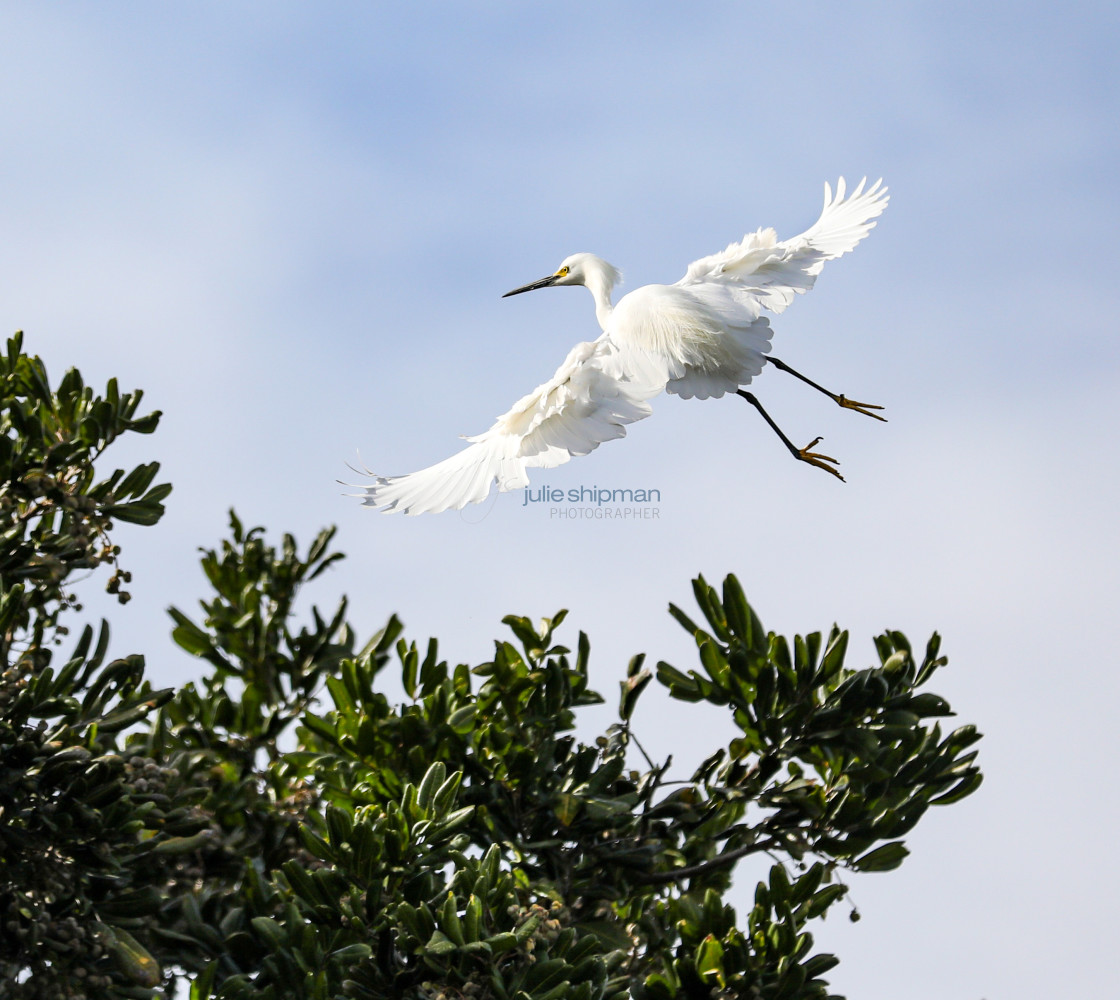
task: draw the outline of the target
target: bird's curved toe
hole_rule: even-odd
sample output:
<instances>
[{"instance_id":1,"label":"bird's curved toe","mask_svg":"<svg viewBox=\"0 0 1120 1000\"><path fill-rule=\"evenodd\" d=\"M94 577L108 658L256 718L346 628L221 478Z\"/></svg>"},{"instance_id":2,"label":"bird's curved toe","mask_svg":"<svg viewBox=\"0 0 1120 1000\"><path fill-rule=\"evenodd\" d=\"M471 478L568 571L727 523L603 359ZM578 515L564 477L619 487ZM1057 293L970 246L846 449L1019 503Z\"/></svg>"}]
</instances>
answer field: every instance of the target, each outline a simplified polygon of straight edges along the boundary
<instances>
[{"instance_id":1,"label":"bird's curved toe","mask_svg":"<svg viewBox=\"0 0 1120 1000\"><path fill-rule=\"evenodd\" d=\"M844 482L844 477L833 467L839 465L838 460L826 455L811 451L823 438L819 436L805 446L797 451L797 457L802 461L828 472Z\"/></svg>"},{"instance_id":2,"label":"bird's curved toe","mask_svg":"<svg viewBox=\"0 0 1120 1000\"><path fill-rule=\"evenodd\" d=\"M864 403L850 399L842 394L835 399L841 407L850 409L883 422L887 422L887 418L870 411L875 410L883 410L885 407L874 404Z\"/></svg>"}]
</instances>

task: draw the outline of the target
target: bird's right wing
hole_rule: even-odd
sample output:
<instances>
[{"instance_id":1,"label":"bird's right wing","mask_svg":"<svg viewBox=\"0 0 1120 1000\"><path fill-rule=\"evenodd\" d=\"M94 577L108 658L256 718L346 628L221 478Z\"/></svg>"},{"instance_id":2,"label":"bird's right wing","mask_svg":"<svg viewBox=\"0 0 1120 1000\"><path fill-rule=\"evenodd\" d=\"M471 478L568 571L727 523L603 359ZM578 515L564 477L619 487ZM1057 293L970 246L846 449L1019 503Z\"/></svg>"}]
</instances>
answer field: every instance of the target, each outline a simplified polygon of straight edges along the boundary
<instances>
[{"instance_id":1,"label":"bird's right wing","mask_svg":"<svg viewBox=\"0 0 1120 1000\"><path fill-rule=\"evenodd\" d=\"M383 512L402 512L413 515L455 509L486 498L495 479L501 492L521 488L528 484L527 467L556 467L573 457L587 454L603 442L625 436L625 425L646 417L652 412L647 400L663 389L668 377L663 364L638 352L618 347L606 333L596 341L576 345L552 378L521 399L486 432L468 439L470 446L448 459L412 474L378 478L365 488L364 505L383 508Z\"/></svg>"},{"instance_id":2,"label":"bird's right wing","mask_svg":"<svg viewBox=\"0 0 1120 1000\"><path fill-rule=\"evenodd\" d=\"M785 241L778 241L774 229L761 229L728 246L725 250L693 262L677 285L686 287L728 317L735 316L741 321L756 319L763 308L779 314L793 301L794 296L811 289L825 262L852 250L876 224L873 220L883 212L889 199L881 180L865 190L866 178L847 197L845 180L840 177L834 198L830 186L826 181L823 212L814 225L800 235Z\"/></svg>"}]
</instances>

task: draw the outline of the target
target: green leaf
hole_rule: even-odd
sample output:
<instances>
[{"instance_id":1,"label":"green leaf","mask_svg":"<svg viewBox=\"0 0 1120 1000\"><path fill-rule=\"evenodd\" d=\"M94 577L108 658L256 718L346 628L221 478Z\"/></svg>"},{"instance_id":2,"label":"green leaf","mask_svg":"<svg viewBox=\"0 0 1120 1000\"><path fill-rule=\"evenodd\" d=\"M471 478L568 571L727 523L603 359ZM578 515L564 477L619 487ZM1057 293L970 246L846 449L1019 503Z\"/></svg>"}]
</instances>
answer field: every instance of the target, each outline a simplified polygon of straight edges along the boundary
<instances>
[{"instance_id":1,"label":"green leaf","mask_svg":"<svg viewBox=\"0 0 1120 1000\"><path fill-rule=\"evenodd\" d=\"M147 463L138 466L122 480L117 488L116 493L121 496L141 495L150 485L152 481L158 473L160 466L158 462Z\"/></svg>"},{"instance_id":2,"label":"green leaf","mask_svg":"<svg viewBox=\"0 0 1120 1000\"><path fill-rule=\"evenodd\" d=\"M904 707L922 717L950 716L954 714L951 710L947 701L936 694L928 693L923 693L910 698Z\"/></svg>"},{"instance_id":3,"label":"green leaf","mask_svg":"<svg viewBox=\"0 0 1120 1000\"><path fill-rule=\"evenodd\" d=\"M671 616L687 631L692 635L694 635L701 630L697 624L675 604L670 603L668 609Z\"/></svg>"},{"instance_id":4,"label":"green leaf","mask_svg":"<svg viewBox=\"0 0 1120 1000\"><path fill-rule=\"evenodd\" d=\"M852 863L855 869L866 872L892 870L900 866L909 851L901 841L898 841L882 845L857 859Z\"/></svg>"},{"instance_id":5,"label":"green leaf","mask_svg":"<svg viewBox=\"0 0 1120 1000\"><path fill-rule=\"evenodd\" d=\"M723 963L724 951L722 944L714 935L708 934L697 950L695 961L696 970L700 977L707 983L717 985L721 988L725 987L724 967Z\"/></svg>"},{"instance_id":6,"label":"green leaf","mask_svg":"<svg viewBox=\"0 0 1120 1000\"><path fill-rule=\"evenodd\" d=\"M428 954L437 956L449 954L455 950L457 946L446 934L437 929L433 933L431 937L423 947L423 951ZM492 940L490 945L494 946Z\"/></svg>"},{"instance_id":7,"label":"green leaf","mask_svg":"<svg viewBox=\"0 0 1120 1000\"><path fill-rule=\"evenodd\" d=\"M457 903L453 893L449 892L440 913L442 926L447 937L451 939L456 946L462 946L466 943L460 918L457 911Z\"/></svg>"},{"instance_id":8,"label":"green leaf","mask_svg":"<svg viewBox=\"0 0 1120 1000\"><path fill-rule=\"evenodd\" d=\"M832 884L825 887L814 894L806 909L806 917L810 919L820 916L835 902L847 893L847 886L842 884Z\"/></svg>"},{"instance_id":9,"label":"green leaf","mask_svg":"<svg viewBox=\"0 0 1120 1000\"><path fill-rule=\"evenodd\" d=\"M119 927L103 925L102 939L116 960L118 966L131 981L142 987L151 988L158 986L163 976L158 963L127 931Z\"/></svg>"},{"instance_id":10,"label":"green leaf","mask_svg":"<svg viewBox=\"0 0 1120 1000\"><path fill-rule=\"evenodd\" d=\"M370 957L372 953L371 945L364 943L353 943L330 953L329 958L333 961L345 964L355 963Z\"/></svg>"},{"instance_id":11,"label":"green leaf","mask_svg":"<svg viewBox=\"0 0 1120 1000\"><path fill-rule=\"evenodd\" d=\"M703 700L704 696L695 680L663 661L659 661L657 665L657 678L661 684L668 688L671 696L680 700L695 702Z\"/></svg>"},{"instance_id":12,"label":"green leaf","mask_svg":"<svg viewBox=\"0 0 1120 1000\"><path fill-rule=\"evenodd\" d=\"M979 787L983 780L983 774L975 773L964 778L948 792L930 800L930 805L947 805L959 801L971 794Z\"/></svg>"},{"instance_id":13,"label":"green leaf","mask_svg":"<svg viewBox=\"0 0 1120 1000\"><path fill-rule=\"evenodd\" d=\"M191 622L187 621L175 628L172 633L173 641L188 653L197 656L203 656L212 651L213 647L210 636Z\"/></svg>"},{"instance_id":14,"label":"green leaf","mask_svg":"<svg viewBox=\"0 0 1120 1000\"><path fill-rule=\"evenodd\" d=\"M417 797L420 808L426 813L430 810L436 791L447 779L447 772L446 765L441 761L437 761L429 767L418 789Z\"/></svg>"},{"instance_id":15,"label":"green leaf","mask_svg":"<svg viewBox=\"0 0 1120 1000\"><path fill-rule=\"evenodd\" d=\"M579 796L567 793L559 793L556 798L553 808L554 813L561 824L566 827L571 825L578 815L581 804Z\"/></svg>"},{"instance_id":16,"label":"green leaf","mask_svg":"<svg viewBox=\"0 0 1120 1000\"><path fill-rule=\"evenodd\" d=\"M447 721L449 726L460 735L465 735L474 729L478 710L476 704L468 704L452 712Z\"/></svg>"},{"instance_id":17,"label":"green leaf","mask_svg":"<svg viewBox=\"0 0 1120 1000\"><path fill-rule=\"evenodd\" d=\"M446 838L451 833L463 826L469 821L475 810L475 806L467 806L454 811L448 814L441 820L433 823L428 832L428 839L433 840Z\"/></svg>"}]
</instances>

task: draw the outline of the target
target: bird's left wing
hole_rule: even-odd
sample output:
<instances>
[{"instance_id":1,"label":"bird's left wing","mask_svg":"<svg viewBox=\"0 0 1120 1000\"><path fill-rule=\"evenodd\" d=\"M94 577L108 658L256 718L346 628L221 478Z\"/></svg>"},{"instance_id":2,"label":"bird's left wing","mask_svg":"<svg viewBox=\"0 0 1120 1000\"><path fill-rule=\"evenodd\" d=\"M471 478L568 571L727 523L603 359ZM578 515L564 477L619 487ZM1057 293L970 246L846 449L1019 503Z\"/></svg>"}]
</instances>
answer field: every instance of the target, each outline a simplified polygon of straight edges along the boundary
<instances>
[{"instance_id":1,"label":"bird's left wing","mask_svg":"<svg viewBox=\"0 0 1120 1000\"><path fill-rule=\"evenodd\" d=\"M401 476L379 477L365 489L364 505L383 508L383 512L434 513L484 500L495 480L502 492L527 486L527 467L554 467L596 449L600 443L626 435L625 425L646 417L652 412L647 400L662 390L668 377L663 364L636 351L618 347L606 333L596 341L576 345L552 378L521 399L486 432L467 439L471 445L447 460L417 472Z\"/></svg>"},{"instance_id":2,"label":"bird's left wing","mask_svg":"<svg viewBox=\"0 0 1120 1000\"><path fill-rule=\"evenodd\" d=\"M866 178L847 196L845 180L841 177L837 184L835 196L826 182L823 212L814 225L801 235L779 242L773 229L761 229L728 246L725 250L693 262L677 285L687 287L702 299L728 316L735 315L741 320L755 320L763 309L779 314L791 303L795 295L811 289L825 262L852 250L875 225L874 220L885 210L888 200L887 190L880 180L865 190Z\"/></svg>"}]
</instances>

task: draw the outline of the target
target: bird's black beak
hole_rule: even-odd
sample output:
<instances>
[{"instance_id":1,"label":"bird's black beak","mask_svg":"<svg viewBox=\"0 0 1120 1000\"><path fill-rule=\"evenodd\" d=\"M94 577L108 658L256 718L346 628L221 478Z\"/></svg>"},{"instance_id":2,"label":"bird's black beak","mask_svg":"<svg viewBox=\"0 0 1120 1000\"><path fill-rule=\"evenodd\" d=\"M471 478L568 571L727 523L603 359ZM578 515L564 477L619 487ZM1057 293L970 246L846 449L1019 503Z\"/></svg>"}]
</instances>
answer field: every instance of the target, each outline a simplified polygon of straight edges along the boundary
<instances>
[{"instance_id":1,"label":"bird's black beak","mask_svg":"<svg viewBox=\"0 0 1120 1000\"><path fill-rule=\"evenodd\" d=\"M508 297L541 288L548 287L556 283L560 276L555 273L545 278L515 289L503 295L502 297Z\"/></svg>"}]
</instances>

